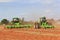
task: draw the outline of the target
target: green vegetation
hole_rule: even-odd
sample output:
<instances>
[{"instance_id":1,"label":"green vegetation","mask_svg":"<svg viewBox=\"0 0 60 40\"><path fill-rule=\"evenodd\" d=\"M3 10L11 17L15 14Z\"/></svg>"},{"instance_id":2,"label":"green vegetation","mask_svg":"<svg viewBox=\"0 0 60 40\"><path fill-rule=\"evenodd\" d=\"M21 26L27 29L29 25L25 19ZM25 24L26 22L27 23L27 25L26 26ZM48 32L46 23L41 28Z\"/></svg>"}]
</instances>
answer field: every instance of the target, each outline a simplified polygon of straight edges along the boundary
<instances>
[{"instance_id":1,"label":"green vegetation","mask_svg":"<svg viewBox=\"0 0 60 40\"><path fill-rule=\"evenodd\" d=\"M9 24L9 21L6 19L2 19L1 22L1 24L5 24L5 25Z\"/></svg>"}]
</instances>

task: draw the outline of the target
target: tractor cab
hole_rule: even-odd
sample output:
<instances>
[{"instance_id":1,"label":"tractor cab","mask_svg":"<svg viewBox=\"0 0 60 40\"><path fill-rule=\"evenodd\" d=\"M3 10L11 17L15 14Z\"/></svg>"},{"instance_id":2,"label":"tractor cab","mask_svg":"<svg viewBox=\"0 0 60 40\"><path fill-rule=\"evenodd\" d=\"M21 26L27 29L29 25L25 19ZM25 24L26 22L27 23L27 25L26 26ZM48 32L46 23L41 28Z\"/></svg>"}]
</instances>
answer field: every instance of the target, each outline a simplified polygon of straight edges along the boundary
<instances>
[{"instance_id":1,"label":"tractor cab","mask_svg":"<svg viewBox=\"0 0 60 40\"><path fill-rule=\"evenodd\" d=\"M20 24L19 19L20 18L13 18L12 23L14 26L18 26L18 28Z\"/></svg>"},{"instance_id":2,"label":"tractor cab","mask_svg":"<svg viewBox=\"0 0 60 40\"><path fill-rule=\"evenodd\" d=\"M42 17L41 20L42 22L46 22L46 17Z\"/></svg>"},{"instance_id":3,"label":"tractor cab","mask_svg":"<svg viewBox=\"0 0 60 40\"><path fill-rule=\"evenodd\" d=\"M15 23L19 23L19 18L13 18L12 22Z\"/></svg>"},{"instance_id":4,"label":"tractor cab","mask_svg":"<svg viewBox=\"0 0 60 40\"><path fill-rule=\"evenodd\" d=\"M42 17L41 19L40 17L40 23L42 26L42 24L47 22L46 17Z\"/></svg>"}]
</instances>

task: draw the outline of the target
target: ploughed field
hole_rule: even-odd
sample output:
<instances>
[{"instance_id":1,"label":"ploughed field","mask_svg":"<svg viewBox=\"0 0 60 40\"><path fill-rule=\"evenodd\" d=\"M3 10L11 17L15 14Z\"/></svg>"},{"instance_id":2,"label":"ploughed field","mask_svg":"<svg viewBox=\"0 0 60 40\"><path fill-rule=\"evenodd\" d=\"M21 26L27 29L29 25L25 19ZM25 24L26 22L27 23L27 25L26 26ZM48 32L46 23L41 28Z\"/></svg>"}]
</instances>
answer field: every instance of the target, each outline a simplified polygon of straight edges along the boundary
<instances>
[{"instance_id":1,"label":"ploughed field","mask_svg":"<svg viewBox=\"0 0 60 40\"><path fill-rule=\"evenodd\" d=\"M0 26L0 40L60 40L60 28L48 29L38 29L28 28L30 29L25 28L13 29L6 29L2 26Z\"/></svg>"}]
</instances>

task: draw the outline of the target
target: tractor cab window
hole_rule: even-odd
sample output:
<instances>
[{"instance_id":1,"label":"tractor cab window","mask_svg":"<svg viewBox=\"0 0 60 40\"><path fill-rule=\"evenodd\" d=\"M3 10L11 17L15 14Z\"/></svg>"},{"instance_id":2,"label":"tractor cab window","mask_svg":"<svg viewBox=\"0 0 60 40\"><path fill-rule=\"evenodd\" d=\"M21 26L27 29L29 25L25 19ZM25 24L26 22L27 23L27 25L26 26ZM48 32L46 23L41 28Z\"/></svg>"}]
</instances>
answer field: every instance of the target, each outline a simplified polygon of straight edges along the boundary
<instances>
[{"instance_id":1,"label":"tractor cab window","mask_svg":"<svg viewBox=\"0 0 60 40\"><path fill-rule=\"evenodd\" d=\"M42 22L46 22L46 18L44 17L42 17Z\"/></svg>"},{"instance_id":2,"label":"tractor cab window","mask_svg":"<svg viewBox=\"0 0 60 40\"><path fill-rule=\"evenodd\" d=\"M18 23L19 21L19 19L17 18L13 18L13 22L15 23Z\"/></svg>"}]
</instances>

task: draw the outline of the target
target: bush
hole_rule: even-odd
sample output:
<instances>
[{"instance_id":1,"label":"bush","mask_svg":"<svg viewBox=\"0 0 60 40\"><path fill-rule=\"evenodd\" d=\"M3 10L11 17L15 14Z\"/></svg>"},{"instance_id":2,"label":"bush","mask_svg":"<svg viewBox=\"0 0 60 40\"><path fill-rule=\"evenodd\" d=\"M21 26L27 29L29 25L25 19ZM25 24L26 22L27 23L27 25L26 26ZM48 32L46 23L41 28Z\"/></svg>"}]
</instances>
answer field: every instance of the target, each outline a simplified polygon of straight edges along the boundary
<instances>
[{"instance_id":1,"label":"bush","mask_svg":"<svg viewBox=\"0 0 60 40\"><path fill-rule=\"evenodd\" d=\"M2 19L1 22L1 24L8 24L10 22L6 19Z\"/></svg>"}]
</instances>

